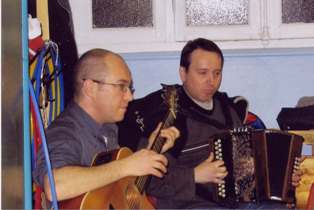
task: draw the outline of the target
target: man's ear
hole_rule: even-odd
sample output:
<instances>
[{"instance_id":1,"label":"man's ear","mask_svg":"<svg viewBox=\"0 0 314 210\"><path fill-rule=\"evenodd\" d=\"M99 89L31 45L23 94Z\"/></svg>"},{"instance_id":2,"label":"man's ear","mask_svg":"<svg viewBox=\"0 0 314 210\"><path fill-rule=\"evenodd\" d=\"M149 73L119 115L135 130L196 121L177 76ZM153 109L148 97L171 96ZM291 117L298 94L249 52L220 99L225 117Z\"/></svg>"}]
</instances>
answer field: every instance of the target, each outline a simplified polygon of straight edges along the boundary
<instances>
[{"instance_id":1,"label":"man's ear","mask_svg":"<svg viewBox=\"0 0 314 210\"><path fill-rule=\"evenodd\" d=\"M94 98L96 91L97 86L93 84L95 83L94 82L90 80L86 80L86 82L85 80L82 87L82 91L85 96L89 98Z\"/></svg>"},{"instance_id":2,"label":"man's ear","mask_svg":"<svg viewBox=\"0 0 314 210\"><path fill-rule=\"evenodd\" d=\"M185 68L181 66L180 65L179 72L180 78L183 84L184 81L185 83L186 77L186 68Z\"/></svg>"}]
</instances>

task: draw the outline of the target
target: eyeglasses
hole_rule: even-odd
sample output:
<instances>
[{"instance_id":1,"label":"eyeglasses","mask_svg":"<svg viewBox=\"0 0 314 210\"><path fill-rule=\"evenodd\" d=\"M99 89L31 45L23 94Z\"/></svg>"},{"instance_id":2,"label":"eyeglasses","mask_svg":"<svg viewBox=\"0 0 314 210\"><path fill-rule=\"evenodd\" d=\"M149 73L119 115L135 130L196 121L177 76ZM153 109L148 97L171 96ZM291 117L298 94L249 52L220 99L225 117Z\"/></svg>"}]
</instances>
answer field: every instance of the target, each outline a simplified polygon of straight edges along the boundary
<instances>
[{"instance_id":1,"label":"eyeglasses","mask_svg":"<svg viewBox=\"0 0 314 210\"><path fill-rule=\"evenodd\" d=\"M128 85L127 84L119 83L113 83L105 82L93 79L88 79L90 80L98 84L105 85L109 85L117 87L119 87L120 91L124 93L125 93L129 90L131 93L132 95L135 91L135 90L132 83ZM87 80L87 78L85 78L81 80L83 80L83 81Z\"/></svg>"}]
</instances>

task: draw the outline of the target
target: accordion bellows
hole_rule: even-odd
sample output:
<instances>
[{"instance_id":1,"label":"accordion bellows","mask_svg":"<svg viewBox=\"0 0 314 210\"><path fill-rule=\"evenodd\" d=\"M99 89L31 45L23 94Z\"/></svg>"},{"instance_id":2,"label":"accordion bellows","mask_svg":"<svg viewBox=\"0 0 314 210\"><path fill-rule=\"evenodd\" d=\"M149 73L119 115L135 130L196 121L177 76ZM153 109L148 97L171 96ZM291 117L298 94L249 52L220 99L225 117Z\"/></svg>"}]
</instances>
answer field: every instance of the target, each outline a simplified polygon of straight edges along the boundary
<instances>
[{"instance_id":1,"label":"accordion bellows","mask_svg":"<svg viewBox=\"0 0 314 210\"><path fill-rule=\"evenodd\" d=\"M216 187L216 195L214 199L217 203L232 208L236 207L239 201L258 202L264 200L277 200L291 203L294 199L294 188L291 184L293 170L299 167L303 140L302 136L297 135L282 131L270 129L264 130L255 130L244 128L237 128L221 134L219 134L210 140L216 159L224 160L228 173L224 184ZM222 145L217 146L218 142Z\"/></svg>"}]
</instances>

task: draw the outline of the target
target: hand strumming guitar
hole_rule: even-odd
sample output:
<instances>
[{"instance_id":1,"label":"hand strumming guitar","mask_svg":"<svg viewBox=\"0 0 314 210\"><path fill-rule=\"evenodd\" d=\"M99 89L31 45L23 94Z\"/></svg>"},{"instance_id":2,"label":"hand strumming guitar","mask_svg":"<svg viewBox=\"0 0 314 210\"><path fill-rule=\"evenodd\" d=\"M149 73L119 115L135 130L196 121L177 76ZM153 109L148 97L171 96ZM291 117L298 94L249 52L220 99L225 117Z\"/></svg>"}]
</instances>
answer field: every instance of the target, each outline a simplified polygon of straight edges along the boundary
<instances>
[{"instance_id":1,"label":"hand strumming guitar","mask_svg":"<svg viewBox=\"0 0 314 210\"><path fill-rule=\"evenodd\" d=\"M153 151L147 149L143 149L139 151L124 159L120 159L122 166L121 165L122 174L123 174L127 175L125 176L136 176L153 175L159 177L163 177L163 174L167 172L166 165L167 167L168 162L165 156L157 153Z\"/></svg>"}]
</instances>

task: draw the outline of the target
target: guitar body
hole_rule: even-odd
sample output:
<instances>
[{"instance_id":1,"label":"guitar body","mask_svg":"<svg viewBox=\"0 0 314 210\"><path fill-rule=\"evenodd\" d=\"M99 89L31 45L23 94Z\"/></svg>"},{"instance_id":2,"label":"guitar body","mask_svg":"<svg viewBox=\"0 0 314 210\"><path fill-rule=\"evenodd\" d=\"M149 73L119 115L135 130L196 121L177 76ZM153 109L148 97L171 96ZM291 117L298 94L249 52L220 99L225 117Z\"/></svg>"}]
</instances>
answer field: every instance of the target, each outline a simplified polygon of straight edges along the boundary
<instances>
[{"instance_id":1,"label":"guitar body","mask_svg":"<svg viewBox=\"0 0 314 210\"><path fill-rule=\"evenodd\" d=\"M136 177L127 177L122 179L98 189L88 192L82 195L75 198L59 202L59 208L62 209L154 209L154 208L147 198L145 193L141 194L135 184ZM117 160L122 159L131 155L132 151L127 148L120 148L120 149L107 153L101 153L97 155L93 162L93 166L105 163L107 163L112 160Z\"/></svg>"}]
</instances>

